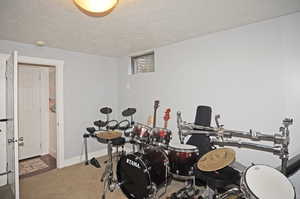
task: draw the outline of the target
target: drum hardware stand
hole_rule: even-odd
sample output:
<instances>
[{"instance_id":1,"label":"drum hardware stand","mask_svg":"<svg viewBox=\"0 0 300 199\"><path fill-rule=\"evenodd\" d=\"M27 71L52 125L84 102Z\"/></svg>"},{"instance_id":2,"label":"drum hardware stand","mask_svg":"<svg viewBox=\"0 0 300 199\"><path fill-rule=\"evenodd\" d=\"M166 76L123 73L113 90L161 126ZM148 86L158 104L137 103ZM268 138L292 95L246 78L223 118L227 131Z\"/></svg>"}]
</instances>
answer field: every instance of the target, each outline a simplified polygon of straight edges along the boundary
<instances>
[{"instance_id":1,"label":"drum hardware stand","mask_svg":"<svg viewBox=\"0 0 300 199\"><path fill-rule=\"evenodd\" d=\"M107 150L109 158L106 164L105 170L102 175L101 180L101 182L104 182L104 187L102 197L102 199L105 199L105 194L107 191L108 190L111 192L113 192L118 184L114 178L113 167L113 162L112 145L112 141L109 140L107 144Z\"/></svg>"},{"instance_id":2,"label":"drum hardware stand","mask_svg":"<svg viewBox=\"0 0 300 199\"><path fill-rule=\"evenodd\" d=\"M285 118L283 121L283 123L284 127L280 127L280 131L282 135L282 137L284 137L286 138L282 145L283 145L280 157L282 161L281 166L281 171L285 176L287 173L287 166L289 155L288 150L288 146L290 142L290 138L289 134L290 134L289 130L289 126L293 124L293 119L289 118Z\"/></svg>"},{"instance_id":3,"label":"drum hardware stand","mask_svg":"<svg viewBox=\"0 0 300 199\"><path fill-rule=\"evenodd\" d=\"M241 148L245 148L262 151L273 153L273 154L278 156L281 160L281 172L286 175L286 169L289 156L288 147L290 140L289 126L293 124L293 119L287 118L283 120L283 127L280 127L281 134L277 134L271 135L258 132L250 130L249 132L230 130L224 129L218 122L219 116L216 116L217 128L211 127L207 127L193 124L182 121L181 114L179 111L177 114L177 118L178 132L182 143L185 136L194 134L198 134L216 137L211 139L211 141L214 145L225 146L229 146ZM274 146L270 146L263 144L256 144L248 142L244 142L233 140L229 140L233 137L248 139L252 141L269 141L274 143Z\"/></svg>"},{"instance_id":4,"label":"drum hardware stand","mask_svg":"<svg viewBox=\"0 0 300 199\"><path fill-rule=\"evenodd\" d=\"M87 140L89 137L93 137L94 136L94 132L96 131L94 127L88 127L86 130L90 133L88 134L89 133L84 133L83 137L84 141L85 158L85 165L88 165L89 164L88 157L88 147Z\"/></svg>"},{"instance_id":5,"label":"drum hardware stand","mask_svg":"<svg viewBox=\"0 0 300 199\"><path fill-rule=\"evenodd\" d=\"M165 175L165 180L164 191L160 194L158 198L162 197L165 193L166 194L169 181L168 183L169 164L168 160L167 162L166 160L164 163L165 168L166 166ZM155 199L158 191L157 190L157 189L156 190ZM154 187L156 188L156 186Z\"/></svg>"},{"instance_id":6,"label":"drum hardware stand","mask_svg":"<svg viewBox=\"0 0 300 199\"><path fill-rule=\"evenodd\" d=\"M185 177L174 174L172 174L173 177L182 180L186 181L185 182L185 186L178 191L172 194L171 198L169 199L177 199L188 198L188 199L192 198L196 196L200 193L200 190L196 188L196 179L195 175L191 176L185 176Z\"/></svg>"},{"instance_id":7,"label":"drum hardware stand","mask_svg":"<svg viewBox=\"0 0 300 199\"><path fill-rule=\"evenodd\" d=\"M84 142L85 152L85 165L89 165L88 156L87 140L88 137L89 139L90 135L86 133L83 135Z\"/></svg>"},{"instance_id":8,"label":"drum hardware stand","mask_svg":"<svg viewBox=\"0 0 300 199\"><path fill-rule=\"evenodd\" d=\"M200 191L199 189L196 189L194 185L192 184L194 183L190 183L186 185L178 191L172 194L171 197L168 198L173 199L188 199L195 198L199 195Z\"/></svg>"},{"instance_id":9,"label":"drum hardware stand","mask_svg":"<svg viewBox=\"0 0 300 199\"><path fill-rule=\"evenodd\" d=\"M240 190L241 189L235 188L233 188L229 190L222 194L216 195L215 194L215 199L225 199L229 197L231 195L239 196L238 197L238 198L242 196L243 196L243 195Z\"/></svg>"}]
</instances>

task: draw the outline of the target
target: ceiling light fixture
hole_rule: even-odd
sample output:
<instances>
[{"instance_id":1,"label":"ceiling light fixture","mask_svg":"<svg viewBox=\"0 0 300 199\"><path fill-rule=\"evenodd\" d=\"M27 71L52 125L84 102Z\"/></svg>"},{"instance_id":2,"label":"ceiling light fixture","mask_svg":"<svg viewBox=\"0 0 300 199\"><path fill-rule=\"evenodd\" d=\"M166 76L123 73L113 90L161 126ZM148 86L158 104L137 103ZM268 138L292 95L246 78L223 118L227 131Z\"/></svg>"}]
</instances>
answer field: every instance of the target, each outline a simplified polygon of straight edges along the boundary
<instances>
[{"instance_id":1,"label":"ceiling light fixture","mask_svg":"<svg viewBox=\"0 0 300 199\"><path fill-rule=\"evenodd\" d=\"M117 4L119 0L73 0L76 6L84 13L90 16L104 16L108 14L114 9Z\"/></svg>"},{"instance_id":2,"label":"ceiling light fixture","mask_svg":"<svg viewBox=\"0 0 300 199\"><path fill-rule=\"evenodd\" d=\"M36 41L36 45L40 47L42 47L46 45L46 43L44 41L40 40L38 41Z\"/></svg>"}]
</instances>

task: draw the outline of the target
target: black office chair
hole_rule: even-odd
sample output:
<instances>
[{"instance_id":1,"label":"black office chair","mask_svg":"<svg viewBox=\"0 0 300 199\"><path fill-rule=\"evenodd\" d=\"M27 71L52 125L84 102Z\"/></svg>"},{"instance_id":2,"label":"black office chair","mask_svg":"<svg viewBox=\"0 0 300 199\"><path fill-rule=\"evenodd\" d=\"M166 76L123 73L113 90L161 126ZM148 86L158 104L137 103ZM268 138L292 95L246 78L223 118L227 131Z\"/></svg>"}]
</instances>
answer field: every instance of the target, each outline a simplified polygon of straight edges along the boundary
<instances>
[{"instance_id":1,"label":"black office chair","mask_svg":"<svg viewBox=\"0 0 300 199\"><path fill-rule=\"evenodd\" d=\"M192 135L189 139L186 144L192 145L196 146L199 150L199 158L203 156L205 154L214 149L210 142L210 138L208 136L204 135ZM206 127L210 127L211 123L211 115L212 111L211 107L207 106L198 106L195 118L195 120L194 124L197 125L205 126Z\"/></svg>"},{"instance_id":2,"label":"black office chair","mask_svg":"<svg viewBox=\"0 0 300 199\"><path fill-rule=\"evenodd\" d=\"M225 187L234 184L239 184L240 176L239 172L232 168L228 166L222 169L218 170L218 172L204 172L199 170L195 164L196 185L201 186L208 185L212 189L218 192L222 192L226 190ZM186 143L198 147L199 151L199 160L203 155L216 148L210 143L210 136L203 135L192 135ZM203 126L210 127L211 123L211 115L212 111L211 107L207 106L198 106L197 109L195 120L194 124Z\"/></svg>"}]
</instances>

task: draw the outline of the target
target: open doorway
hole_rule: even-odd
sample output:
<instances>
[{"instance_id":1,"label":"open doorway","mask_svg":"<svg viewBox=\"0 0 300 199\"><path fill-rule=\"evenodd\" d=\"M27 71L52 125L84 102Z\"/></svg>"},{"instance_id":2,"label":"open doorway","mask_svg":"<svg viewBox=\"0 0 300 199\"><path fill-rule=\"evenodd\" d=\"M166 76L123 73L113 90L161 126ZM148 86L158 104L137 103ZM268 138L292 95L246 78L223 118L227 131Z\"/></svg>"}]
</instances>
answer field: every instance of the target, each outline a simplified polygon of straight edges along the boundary
<instances>
[{"instance_id":1,"label":"open doorway","mask_svg":"<svg viewBox=\"0 0 300 199\"><path fill-rule=\"evenodd\" d=\"M34 65L42 67L55 67L55 87L56 104L55 108L56 116L56 130L57 134L56 141L56 167L60 168L64 167L64 122L63 99L63 71L64 61L59 60L22 56L18 56L16 50L11 54L0 54L0 120L1 118L0 127L0 149L0 192L1 198L7 196L13 198L19 199L19 144L22 144L18 131L19 124L18 119L18 65L23 64ZM12 119L4 119L6 118L14 118Z\"/></svg>"},{"instance_id":2,"label":"open doorway","mask_svg":"<svg viewBox=\"0 0 300 199\"><path fill-rule=\"evenodd\" d=\"M18 63L18 95L19 117L19 136L21 140L19 144L19 159L20 170L19 174L21 178L27 177L43 173L56 168L57 129L56 128L56 86L55 67L42 65Z\"/></svg>"}]
</instances>

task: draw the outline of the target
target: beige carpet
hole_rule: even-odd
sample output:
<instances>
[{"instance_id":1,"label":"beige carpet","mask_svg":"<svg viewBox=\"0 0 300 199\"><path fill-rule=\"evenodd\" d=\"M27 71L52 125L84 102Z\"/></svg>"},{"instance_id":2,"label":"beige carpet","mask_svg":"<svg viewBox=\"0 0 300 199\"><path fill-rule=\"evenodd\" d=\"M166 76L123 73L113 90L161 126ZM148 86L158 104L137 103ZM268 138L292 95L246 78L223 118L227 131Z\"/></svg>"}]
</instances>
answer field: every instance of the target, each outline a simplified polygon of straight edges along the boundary
<instances>
[{"instance_id":1,"label":"beige carpet","mask_svg":"<svg viewBox=\"0 0 300 199\"><path fill-rule=\"evenodd\" d=\"M82 164L78 164L67 168L59 169L52 170L46 173L23 179L20 182L20 193L21 199L100 199L100 197L103 187L100 183L100 179L102 172L104 168L104 163L101 169L97 169L91 166L86 166ZM161 198L167 198L167 196L181 188L184 184L177 182L173 181L172 184L168 188L168 194ZM115 198L126 199L121 190L119 190L112 193L109 192L106 196L107 199L117 199Z\"/></svg>"}]
</instances>

